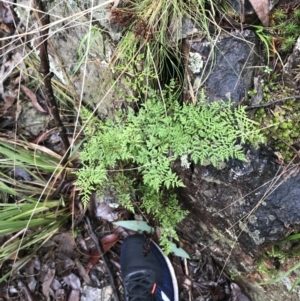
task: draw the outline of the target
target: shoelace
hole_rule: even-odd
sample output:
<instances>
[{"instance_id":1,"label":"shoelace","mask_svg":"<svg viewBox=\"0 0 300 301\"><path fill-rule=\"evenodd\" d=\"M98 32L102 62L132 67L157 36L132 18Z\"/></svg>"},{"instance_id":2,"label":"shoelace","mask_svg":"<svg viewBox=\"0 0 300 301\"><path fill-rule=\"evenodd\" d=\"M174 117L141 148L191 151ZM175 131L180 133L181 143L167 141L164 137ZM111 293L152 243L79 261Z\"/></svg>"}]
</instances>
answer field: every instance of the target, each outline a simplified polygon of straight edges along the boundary
<instances>
[{"instance_id":1,"label":"shoelace","mask_svg":"<svg viewBox=\"0 0 300 301\"><path fill-rule=\"evenodd\" d=\"M127 296L129 298L125 301L155 301L156 299L153 290L154 287L155 289L155 284L152 283L149 279L146 274L142 273L141 274L137 274L130 277L126 284Z\"/></svg>"}]
</instances>

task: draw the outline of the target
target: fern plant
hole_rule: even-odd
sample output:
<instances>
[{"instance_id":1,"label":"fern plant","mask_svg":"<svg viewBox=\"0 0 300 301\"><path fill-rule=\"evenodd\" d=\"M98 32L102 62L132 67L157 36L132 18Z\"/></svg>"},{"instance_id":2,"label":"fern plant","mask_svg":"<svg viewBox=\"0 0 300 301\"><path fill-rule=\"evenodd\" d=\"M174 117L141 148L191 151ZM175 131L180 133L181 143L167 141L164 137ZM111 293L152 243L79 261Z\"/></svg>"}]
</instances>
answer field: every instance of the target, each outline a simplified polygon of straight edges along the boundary
<instances>
[{"instance_id":1,"label":"fern plant","mask_svg":"<svg viewBox=\"0 0 300 301\"><path fill-rule=\"evenodd\" d=\"M83 166L77 173L78 178L77 183L81 188L82 198L84 205L88 203L91 192L97 190L101 191L108 185L112 186L118 191L120 204L131 210L135 210L130 195L133 191L139 191L141 201L139 209L151 216L161 226L162 240L166 253L168 250L167 237L176 238L175 225L184 218L186 212L181 210L174 194L170 194L170 190L184 185L180 178L172 170L172 163L181 156L200 164L210 163L215 166L221 161L225 161L231 158L246 160L241 145L236 143L238 139L242 144L248 141L257 143L262 141L262 136L257 132L253 123L248 119L244 107L239 107L232 111L230 103L221 102L208 104L203 93L200 101L196 106L185 104L181 105L173 99L175 86L173 81L170 86L166 88L162 95L148 92L148 98L136 114L130 107L126 113L120 112L116 115L114 120L108 119L101 121L95 118L89 123L85 131L87 139L83 149L80 154ZM90 117L88 112L83 110L83 119Z\"/></svg>"}]
</instances>

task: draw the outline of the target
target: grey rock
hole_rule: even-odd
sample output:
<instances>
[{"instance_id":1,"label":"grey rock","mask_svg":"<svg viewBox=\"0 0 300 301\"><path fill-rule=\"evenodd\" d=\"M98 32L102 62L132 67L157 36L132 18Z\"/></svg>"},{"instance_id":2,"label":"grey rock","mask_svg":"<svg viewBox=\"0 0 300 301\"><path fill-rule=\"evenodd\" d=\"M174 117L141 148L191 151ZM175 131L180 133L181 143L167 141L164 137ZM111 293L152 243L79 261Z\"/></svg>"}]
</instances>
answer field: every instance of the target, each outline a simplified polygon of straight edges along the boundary
<instances>
[{"instance_id":1,"label":"grey rock","mask_svg":"<svg viewBox=\"0 0 300 301\"><path fill-rule=\"evenodd\" d=\"M214 44L206 40L202 41L196 41L190 40L188 41L190 48L189 67L195 78L193 84L195 89L199 89L204 88L209 98L213 101L222 99L225 100L230 98L233 102L238 103L243 99L252 85L253 73L253 68L248 68L256 65L258 58L256 52L257 38L252 30L246 30L242 33L237 31L233 33L223 33ZM203 85L197 86L197 82L201 83L206 79Z\"/></svg>"},{"instance_id":2,"label":"grey rock","mask_svg":"<svg viewBox=\"0 0 300 301\"><path fill-rule=\"evenodd\" d=\"M274 163L267 150L257 151L251 148L247 152L248 162L241 162L237 160L232 160L227 163L226 167L221 170L208 166L194 166L193 170L183 170L180 166L180 161L174 165L186 187L179 190L181 205L191 213L182 221L178 229L183 236L198 244L206 250L210 250L216 260L229 274L233 272L239 275L248 275L257 270L256 261L262 253L264 247L277 240L283 239L294 230L299 232L300 226L299 210L300 206L300 171L295 167L283 172L282 168ZM284 283L277 283L272 293L268 293L254 281L251 281L247 278L240 277L238 284L246 293L252 301L277 300L295 300L296 293L288 293Z\"/></svg>"},{"instance_id":3,"label":"grey rock","mask_svg":"<svg viewBox=\"0 0 300 301\"><path fill-rule=\"evenodd\" d=\"M116 47L116 42L120 37L120 32L113 29L110 20L110 7L108 2L104 0L86 1L71 1L48 1L47 6L47 10L51 12L50 22L53 23L49 30L49 34L53 48L48 46L50 68L53 73L62 83L71 87L70 90L76 100L82 99L82 101L95 109L101 117L111 116L113 111L122 104L123 100L120 95L122 91L130 93L129 88L127 88L122 79L116 80L114 76L115 71L110 66L112 55ZM28 24L28 28L35 28L35 19L33 14L29 16L27 10L23 7L30 7L29 0L20 0L16 10L18 16L23 24ZM38 57L38 39L33 39L34 47L36 55ZM95 26L89 23L91 10ZM38 130L30 128L31 132L36 133ZM64 18L64 22L58 21ZM87 38L90 31L90 39ZM77 17L69 18L73 15ZM88 48L88 54L85 53Z\"/></svg>"},{"instance_id":4,"label":"grey rock","mask_svg":"<svg viewBox=\"0 0 300 301\"><path fill-rule=\"evenodd\" d=\"M45 129L50 120L50 118L48 114L42 113L37 110L30 100L26 100L19 105L20 113L19 117L17 122L19 127L25 129L28 134L35 136L37 135Z\"/></svg>"}]
</instances>

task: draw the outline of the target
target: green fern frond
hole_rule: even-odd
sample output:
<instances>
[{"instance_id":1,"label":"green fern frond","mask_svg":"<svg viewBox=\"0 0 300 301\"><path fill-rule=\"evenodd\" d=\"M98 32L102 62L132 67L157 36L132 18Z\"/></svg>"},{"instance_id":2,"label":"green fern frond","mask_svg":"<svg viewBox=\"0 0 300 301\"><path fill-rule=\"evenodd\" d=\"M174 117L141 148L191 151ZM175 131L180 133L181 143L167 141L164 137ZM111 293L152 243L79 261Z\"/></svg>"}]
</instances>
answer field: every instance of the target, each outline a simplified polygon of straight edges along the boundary
<instances>
[{"instance_id":1,"label":"green fern frond","mask_svg":"<svg viewBox=\"0 0 300 301\"><path fill-rule=\"evenodd\" d=\"M145 101L137 114L130 108L127 113L120 113L112 120L100 121L94 118L85 128L86 142L80 155L83 167L76 173L78 177L77 184L80 188L85 206L92 191L101 191L108 183L118 192L120 203L129 210L134 211L134 205L129 195L134 191L133 179L141 178L143 187L140 208L153 216L165 232L162 241L168 236L175 237L176 233L174 229L177 223L185 216L186 212L181 210L174 195L165 198L166 192L175 188L183 186L183 183L173 171L171 166L176 159L182 156L192 159L195 163L216 165L231 158L246 160L243 150L238 141L244 143L248 141L257 144L262 141L262 137L256 129L254 124L249 120L243 107L239 107L233 110L231 103L207 103L203 93L197 106L184 104L180 105L176 102L166 99L162 101L161 96L152 91L151 98ZM174 84L171 83L162 93L172 98ZM134 174L124 171L123 166L136 169ZM89 118L87 112L83 110L83 121ZM119 170L120 176L113 170Z\"/></svg>"}]
</instances>

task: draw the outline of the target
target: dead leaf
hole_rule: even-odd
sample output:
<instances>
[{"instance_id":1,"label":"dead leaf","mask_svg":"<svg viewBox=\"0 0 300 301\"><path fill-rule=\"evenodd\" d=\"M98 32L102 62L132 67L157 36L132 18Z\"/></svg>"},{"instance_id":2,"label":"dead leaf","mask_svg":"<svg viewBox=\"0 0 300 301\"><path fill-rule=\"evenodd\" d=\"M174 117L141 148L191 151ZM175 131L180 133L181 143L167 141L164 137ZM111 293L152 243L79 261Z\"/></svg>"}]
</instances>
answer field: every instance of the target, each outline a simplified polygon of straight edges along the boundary
<instances>
[{"instance_id":1,"label":"dead leaf","mask_svg":"<svg viewBox=\"0 0 300 301\"><path fill-rule=\"evenodd\" d=\"M92 283L91 282L91 280L86 270L80 262L80 261L76 259L75 261L76 267L77 265L78 272L79 274L86 284Z\"/></svg>"},{"instance_id":2,"label":"dead leaf","mask_svg":"<svg viewBox=\"0 0 300 301\"><path fill-rule=\"evenodd\" d=\"M3 22L7 24L9 23L13 23L14 20L11 8L11 5L7 2L9 1L1 1L0 4L0 20L1 24Z\"/></svg>"},{"instance_id":3,"label":"dead leaf","mask_svg":"<svg viewBox=\"0 0 300 301\"><path fill-rule=\"evenodd\" d=\"M234 301L250 301L250 299L244 294L242 292L239 286L235 283L231 283L231 300Z\"/></svg>"},{"instance_id":4,"label":"dead leaf","mask_svg":"<svg viewBox=\"0 0 300 301\"><path fill-rule=\"evenodd\" d=\"M54 278L55 274L55 269L50 269L48 265L44 265L43 267L43 271L47 270L46 271L46 273L43 278L42 280L41 278L42 284L42 289L43 295L47 298L48 298L51 284Z\"/></svg>"},{"instance_id":5,"label":"dead leaf","mask_svg":"<svg viewBox=\"0 0 300 301\"><path fill-rule=\"evenodd\" d=\"M4 93L6 94L2 95L4 100L3 102L3 106L2 104L0 108L0 113L1 115L7 113L8 109L10 109L13 104L14 103L16 98L15 95L9 95L8 93Z\"/></svg>"},{"instance_id":6,"label":"dead leaf","mask_svg":"<svg viewBox=\"0 0 300 301\"><path fill-rule=\"evenodd\" d=\"M71 257L76 246L76 245L73 234L69 232L66 232L58 234L54 237L54 241L58 242L59 246L58 247L58 252L61 253L62 253L68 257Z\"/></svg>"},{"instance_id":7,"label":"dead leaf","mask_svg":"<svg viewBox=\"0 0 300 301\"><path fill-rule=\"evenodd\" d=\"M71 290L70 295L69 293L68 301L79 301L80 299L80 291L78 290Z\"/></svg>"},{"instance_id":8,"label":"dead leaf","mask_svg":"<svg viewBox=\"0 0 300 301\"><path fill-rule=\"evenodd\" d=\"M42 132L37 135L34 137L30 139L29 139L31 143L38 144L43 143L47 138L48 140L48 138L51 133L51 131L46 131L48 132Z\"/></svg>"},{"instance_id":9,"label":"dead leaf","mask_svg":"<svg viewBox=\"0 0 300 301\"><path fill-rule=\"evenodd\" d=\"M117 242L119 238L119 234L117 233L113 233L111 234L106 236L101 239L100 244L101 242L103 252L105 253ZM88 265L87 265L86 269L86 273L89 273L92 267L97 263L101 256L100 255L97 249L94 249L89 259Z\"/></svg>"},{"instance_id":10,"label":"dead leaf","mask_svg":"<svg viewBox=\"0 0 300 301\"><path fill-rule=\"evenodd\" d=\"M4 23L0 23L0 29L9 34L13 33L12 32L11 28L6 24Z\"/></svg>"},{"instance_id":11,"label":"dead leaf","mask_svg":"<svg viewBox=\"0 0 300 301\"><path fill-rule=\"evenodd\" d=\"M90 213L93 217L95 214L97 218L102 219L103 219L110 222L114 221L118 219L118 214L114 212L114 209L107 205L103 200L99 199L97 195L94 192L91 196L91 197L90 201L88 205L88 209Z\"/></svg>"},{"instance_id":12,"label":"dead leaf","mask_svg":"<svg viewBox=\"0 0 300 301\"><path fill-rule=\"evenodd\" d=\"M255 12L260 20L264 26L268 26L269 24L269 0L249 0Z\"/></svg>"},{"instance_id":13,"label":"dead leaf","mask_svg":"<svg viewBox=\"0 0 300 301\"><path fill-rule=\"evenodd\" d=\"M87 253L88 249L86 242L83 238L82 236L78 236L77 239L77 244L84 253Z\"/></svg>"},{"instance_id":14,"label":"dead leaf","mask_svg":"<svg viewBox=\"0 0 300 301\"><path fill-rule=\"evenodd\" d=\"M18 285L21 289L22 294L24 294L25 300L32 301L36 301L36 300L33 295L29 288L28 288L27 284L22 282L23 281L18 281Z\"/></svg>"},{"instance_id":15,"label":"dead leaf","mask_svg":"<svg viewBox=\"0 0 300 301\"><path fill-rule=\"evenodd\" d=\"M65 301L66 299L66 293L64 289L59 289L55 291L55 300L60 301Z\"/></svg>"},{"instance_id":16,"label":"dead leaf","mask_svg":"<svg viewBox=\"0 0 300 301\"><path fill-rule=\"evenodd\" d=\"M97 249L94 249L89 258L89 260L86 268L86 272L88 275L93 266L97 263L101 256L100 255Z\"/></svg>"},{"instance_id":17,"label":"dead leaf","mask_svg":"<svg viewBox=\"0 0 300 301\"><path fill-rule=\"evenodd\" d=\"M68 297L68 301L79 301L80 299L80 294L81 284L80 280L75 274L71 273L67 276L63 277L63 279L67 285L71 287L71 290Z\"/></svg>"},{"instance_id":18,"label":"dead leaf","mask_svg":"<svg viewBox=\"0 0 300 301\"><path fill-rule=\"evenodd\" d=\"M34 93L29 89L23 85L21 85L21 88L24 93L25 93L28 98L30 98L30 99L37 110L44 113L47 113L47 111L42 108L40 104L39 104L36 96L35 93Z\"/></svg>"},{"instance_id":19,"label":"dead leaf","mask_svg":"<svg viewBox=\"0 0 300 301\"><path fill-rule=\"evenodd\" d=\"M2 85L5 80L6 80L16 67L20 70L22 71L22 77L19 76L12 80L12 84L14 84L16 88L19 88L19 84L21 80L25 82L28 82L28 78L26 70L26 66L24 62L24 56L19 52L12 48L11 44L9 47L5 49L5 53L9 53L9 52L13 53L11 57L8 60L8 57L4 57L3 62L4 60L4 63L1 68L0 73L2 81L0 83ZM1 86L1 93L3 94L3 89ZM3 49L0 48L2 50L1 52L2 54Z\"/></svg>"},{"instance_id":20,"label":"dead leaf","mask_svg":"<svg viewBox=\"0 0 300 301\"><path fill-rule=\"evenodd\" d=\"M113 233L111 234L106 236L101 239L102 248L104 253L105 253L118 241L119 237L119 235L115 233Z\"/></svg>"},{"instance_id":21,"label":"dead leaf","mask_svg":"<svg viewBox=\"0 0 300 301\"><path fill-rule=\"evenodd\" d=\"M71 273L68 275L63 277L64 282L74 290L80 290L81 288L81 283L79 277L72 273Z\"/></svg>"},{"instance_id":22,"label":"dead leaf","mask_svg":"<svg viewBox=\"0 0 300 301\"><path fill-rule=\"evenodd\" d=\"M27 277L27 284L30 291L32 292L36 289L37 281L37 280L35 276L35 265L36 267L35 261L39 259L36 258L32 258L26 265L26 272L28 276Z\"/></svg>"},{"instance_id":23,"label":"dead leaf","mask_svg":"<svg viewBox=\"0 0 300 301\"><path fill-rule=\"evenodd\" d=\"M62 288L62 284L57 280L59 279L54 278L51 285L51 290L52 288L55 292L56 291Z\"/></svg>"}]
</instances>

